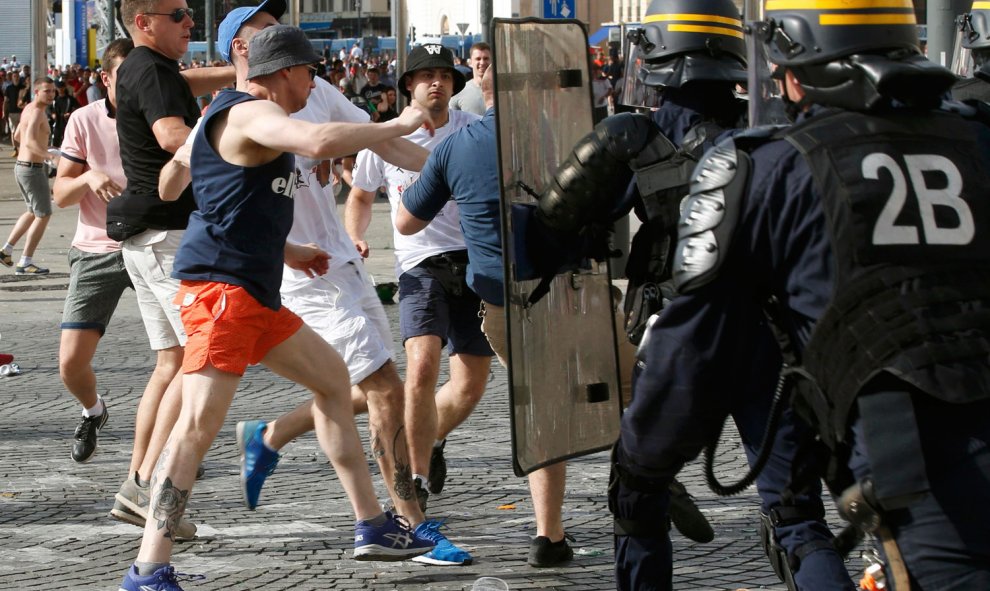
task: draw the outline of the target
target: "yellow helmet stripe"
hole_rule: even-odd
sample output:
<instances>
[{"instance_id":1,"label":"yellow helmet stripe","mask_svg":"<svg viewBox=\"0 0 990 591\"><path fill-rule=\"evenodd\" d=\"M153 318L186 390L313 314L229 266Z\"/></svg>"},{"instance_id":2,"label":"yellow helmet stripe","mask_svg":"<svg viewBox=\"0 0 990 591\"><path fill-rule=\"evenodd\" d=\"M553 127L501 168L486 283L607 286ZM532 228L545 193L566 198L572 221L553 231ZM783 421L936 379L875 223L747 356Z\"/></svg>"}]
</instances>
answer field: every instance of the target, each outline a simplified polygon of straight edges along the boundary
<instances>
[{"instance_id":1,"label":"yellow helmet stripe","mask_svg":"<svg viewBox=\"0 0 990 591\"><path fill-rule=\"evenodd\" d=\"M680 21L708 22L713 23L719 23L738 27L742 28L742 21L739 19L714 15L702 14L656 14L646 16L643 20L644 23Z\"/></svg>"},{"instance_id":2,"label":"yellow helmet stripe","mask_svg":"<svg viewBox=\"0 0 990 591\"><path fill-rule=\"evenodd\" d=\"M852 10L886 8L904 8L913 10L912 0L767 0L765 7L766 11L783 10Z\"/></svg>"},{"instance_id":3,"label":"yellow helmet stripe","mask_svg":"<svg viewBox=\"0 0 990 591\"><path fill-rule=\"evenodd\" d=\"M972 8L973 10L990 9L990 2L986 1L974 1Z\"/></svg>"},{"instance_id":4,"label":"yellow helmet stripe","mask_svg":"<svg viewBox=\"0 0 990 591\"><path fill-rule=\"evenodd\" d=\"M819 24L824 26L833 25L917 25L914 13L911 14L824 14L819 16Z\"/></svg>"},{"instance_id":5,"label":"yellow helmet stripe","mask_svg":"<svg viewBox=\"0 0 990 591\"><path fill-rule=\"evenodd\" d=\"M695 25L672 24L668 26L668 30L672 32L682 32L705 33L732 36L740 39L744 39L744 34L740 31L723 27Z\"/></svg>"}]
</instances>

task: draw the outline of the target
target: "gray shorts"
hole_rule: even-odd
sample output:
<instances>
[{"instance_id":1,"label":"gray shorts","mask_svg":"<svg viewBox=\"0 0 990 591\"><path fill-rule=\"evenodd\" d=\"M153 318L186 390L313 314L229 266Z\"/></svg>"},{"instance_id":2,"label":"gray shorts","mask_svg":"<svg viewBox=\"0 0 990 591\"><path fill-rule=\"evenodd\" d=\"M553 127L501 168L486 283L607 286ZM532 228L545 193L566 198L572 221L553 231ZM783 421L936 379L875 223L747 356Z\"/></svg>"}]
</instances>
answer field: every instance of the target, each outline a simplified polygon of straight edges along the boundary
<instances>
[{"instance_id":1,"label":"gray shorts","mask_svg":"<svg viewBox=\"0 0 990 591\"><path fill-rule=\"evenodd\" d=\"M73 247L69 249L70 281L64 307L61 329L94 329L104 333L121 296L125 289L133 286L123 261L123 254L119 251L107 253L88 253Z\"/></svg>"},{"instance_id":2,"label":"gray shorts","mask_svg":"<svg viewBox=\"0 0 990 591\"><path fill-rule=\"evenodd\" d=\"M46 217L52 214L52 200L47 167L31 167L15 164L14 170L17 183L29 211L38 217Z\"/></svg>"}]
</instances>

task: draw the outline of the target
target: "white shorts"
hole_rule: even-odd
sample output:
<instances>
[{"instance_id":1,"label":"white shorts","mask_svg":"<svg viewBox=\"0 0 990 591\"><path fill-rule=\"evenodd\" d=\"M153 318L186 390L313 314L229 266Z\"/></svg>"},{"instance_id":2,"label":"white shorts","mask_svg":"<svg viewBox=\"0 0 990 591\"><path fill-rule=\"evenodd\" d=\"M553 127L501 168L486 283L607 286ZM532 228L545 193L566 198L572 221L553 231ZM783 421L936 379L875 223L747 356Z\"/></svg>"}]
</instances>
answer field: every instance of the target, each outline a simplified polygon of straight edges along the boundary
<instances>
[{"instance_id":1,"label":"white shorts","mask_svg":"<svg viewBox=\"0 0 990 591\"><path fill-rule=\"evenodd\" d=\"M147 230L122 242L123 260L135 291L139 307L152 350L162 350L186 344L186 336L180 317L180 308L173 303L181 282L171 277L175 254L185 230Z\"/></svg>"},{"instance_id":2,"label":"white shorts","mask_svg":"<svg viewBox=\"0 0 990 591\"><path fill-rule=\"evenodd\" d=\"M341 355L348 368L352 385L358 384L379 369L394 356L393 338L384 308L361 263L349 262L341 267L333 269L325 275L308 283L306 287L281 295L282 304L300 317Z\"/></svg>"}]
</instances>

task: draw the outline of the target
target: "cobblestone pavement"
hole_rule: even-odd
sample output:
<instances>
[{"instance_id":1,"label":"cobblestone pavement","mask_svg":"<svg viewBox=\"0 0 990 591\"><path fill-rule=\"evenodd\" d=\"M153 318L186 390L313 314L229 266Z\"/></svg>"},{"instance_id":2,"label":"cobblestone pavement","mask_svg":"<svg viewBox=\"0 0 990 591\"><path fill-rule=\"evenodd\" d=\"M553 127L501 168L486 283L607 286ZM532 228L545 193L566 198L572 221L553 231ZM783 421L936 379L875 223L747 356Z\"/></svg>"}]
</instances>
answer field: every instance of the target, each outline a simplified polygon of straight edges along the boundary
<instances>
[{"instance_id":1,"label":"cobblestone pavement","mask_svg":"<svg viewBox=\"0 0 990 591\"><path fill-rule=\"evenodd\" d=\"M493 371L487 393L472 417L453 434L446 449L450 471L444 494L430 498L430 515L446 519L448 537L475 555L473 566L435 567L413 563L361 563L351 560L353 517L343 492L312 434L286 447L284 458L266 485L258 511L249 512L241 506L234 427L238 420L274 417L306 398L306 392L262 368L251 368L246 374L223 429L205 461L206 478L196 484L187 515L200 526L197 540L176 545L174 563L179 571L207 575L207 581L186 584L186 590L296 589L467 590L479 576L500 577L513 589L612 589L611 523L606 508L607 456L600 453L571 462L564 509L567 531L577 539L575 560L564 568L537 570L525 565L528 543L535 529L525 481L511 471L506 375L500 368ZM21 278L0 267L0 351L14 354L24 373L0 381L0 589L114 589L138 550L141 530L106 517L128 465L136 404L154 363L131 291L126 292L95 358L99 389L109 404L110 419L101 435L99 449L90 464L75 464L69 457L72 433L79 418L79 407L60 383L57 358L61 306L68 280L65 253L73 233L76 211L56 211L35 260L53 271L48 278ZM673 533L676 589L781 589L760 549L757 534L757 498L753 491L730 499L718 499L706 490L697 463L685 470L681 478L714 525L718 538L708 545L694 544ZM375 277L393 280L387 205L377 204L370 241L375 253L368 263ZM23 209L12 175L13 162L4 156L0 163L0 240ZM739 478L746 464L737 437L726 435L718 462L722 479ZM397 331L397 306L388 306L389 317ZM366 421L359 419L360 432L366 437ZM404 374L404 357L397 361Z\"/></svg>"}]
</instances>

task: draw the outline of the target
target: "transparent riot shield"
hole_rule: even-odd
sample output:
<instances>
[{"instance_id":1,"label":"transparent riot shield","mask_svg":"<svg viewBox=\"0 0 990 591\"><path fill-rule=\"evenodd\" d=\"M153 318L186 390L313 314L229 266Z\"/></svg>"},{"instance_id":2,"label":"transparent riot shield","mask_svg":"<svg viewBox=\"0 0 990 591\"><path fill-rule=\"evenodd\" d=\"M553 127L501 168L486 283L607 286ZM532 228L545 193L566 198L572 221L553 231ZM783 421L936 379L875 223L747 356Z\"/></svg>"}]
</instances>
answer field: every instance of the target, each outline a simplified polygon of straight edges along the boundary
<instances>
[{"instance_id":1,"label":"transparent riot shield","mask_svg":"<svg viewBox=\"0 0 990 591\"><path fill-rule=\"evenodd\" d=\"M586 32L580 22L572 20L494 19L492 34L498 130L505 275L508 360L514 471L520 476L557 461L607 449L618 437L621 398L611 286L607 260L587 260L553 277L547 294L531 305L530 297L541 280L530 271L527 230L536 197L544 191L559 163L565 159L577 141L592 130L592 109Z\"/></svg>"}]
</instances>

